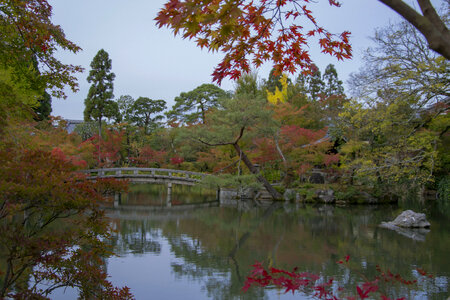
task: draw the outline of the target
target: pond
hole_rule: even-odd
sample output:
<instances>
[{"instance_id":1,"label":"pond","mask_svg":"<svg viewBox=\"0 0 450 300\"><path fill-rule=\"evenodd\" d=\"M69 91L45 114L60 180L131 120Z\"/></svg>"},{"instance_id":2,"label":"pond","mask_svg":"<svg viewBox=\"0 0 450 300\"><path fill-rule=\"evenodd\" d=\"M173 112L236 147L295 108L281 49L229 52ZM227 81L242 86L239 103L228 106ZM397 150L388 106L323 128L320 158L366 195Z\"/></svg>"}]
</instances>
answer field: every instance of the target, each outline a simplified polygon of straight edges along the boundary
<instances>
[{"instance_id":1,"label":"pond","mask_svg":"<svg viewBox=\"0 0 450 300\"><path fill-rule=\"evenodd\" d=\"M405 204L385 206L318 206L284 203L264 203L228 201L216 202L214 191L190 190L186 187L174 188L169 204L164 187L134 186L130 193L122 199L122 204L117 208L107 208L107 214L115 231L110 241L117 255L105 261L105 266L112 282L118 286L128 286L138 299L311 299L311 293L284 293L283 289L251 287L245 294L241 290L256 260L275 267L291 270L295 267L322 276L323 280L334 279L335 285L356 295L356 285L362 281L361 274L371 279L378 275L377 265L383 270L401 274L406 279L420 279L417 286L409 287L399 284L379 286L392 298L404 296L408 299L446 299L449 295L450 265L448 256L450 252L450 224L448 216L440 212L432 205ZM402 211L408 208L425 213L432 226L429 232L398 232L377 227L380 222L392 220ZM424 280L417 272L416 268L422 268L435 276ZM336 262L350 255L349 269ZM71 299L71 291L53 296L63 299Z\"/></svg>"}]
</instances>

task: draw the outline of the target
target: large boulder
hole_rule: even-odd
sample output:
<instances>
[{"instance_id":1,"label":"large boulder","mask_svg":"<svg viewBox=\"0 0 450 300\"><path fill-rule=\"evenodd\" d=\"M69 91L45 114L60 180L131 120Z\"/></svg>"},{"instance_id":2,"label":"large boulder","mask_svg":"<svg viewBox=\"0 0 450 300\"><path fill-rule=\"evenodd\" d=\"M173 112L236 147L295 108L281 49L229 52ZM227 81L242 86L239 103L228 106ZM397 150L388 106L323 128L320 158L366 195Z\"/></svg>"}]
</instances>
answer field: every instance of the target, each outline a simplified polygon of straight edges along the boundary
<instances>
[{"instance_id":1,"label":"large boulder","mask_svg":"<svg viewBox=\"0 0 450 300\"><path fill-rule=\"evenodd\" d=\"M316 190L316 196L319 200L320 198L320 202L325 203L334 203L336 199L335 200L334 191L331 189L326 189L322 190Z\"/></svg>"},{"instance_id":2,"label":"large boulder","mask_svg":"<svg viewBox=\"0 0 450 300\"><path fill-rule=\"evenodd\" d=\"M414 213L416 212L410 210L406 210L401 213L396 219L390 222L382 222L381 227L390 228L391 230L393 225L394 226L405 228L428 228L430 227L430 223L426 220L426 215L422 213Z\"/></svg>"}]
</instances>

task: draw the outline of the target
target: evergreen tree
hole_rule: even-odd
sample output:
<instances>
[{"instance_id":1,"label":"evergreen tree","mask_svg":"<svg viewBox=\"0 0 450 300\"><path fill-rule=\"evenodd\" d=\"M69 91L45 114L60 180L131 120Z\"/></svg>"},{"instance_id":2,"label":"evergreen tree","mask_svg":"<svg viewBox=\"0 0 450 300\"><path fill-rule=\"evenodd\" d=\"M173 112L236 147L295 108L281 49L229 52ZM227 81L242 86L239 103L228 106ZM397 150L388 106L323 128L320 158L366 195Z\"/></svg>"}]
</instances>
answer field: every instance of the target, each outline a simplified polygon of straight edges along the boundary
<instances>
[{"instance_id":1,"label":"evergreen tree","mask_svg":"<svg viewBox=\"0 0 450 300\"><path fill-rule=\"evenodd\" d=\"M90 64L91 68L87 81L92 84L89 90L87 98L85 100L85 104L84 117L85 121L95 120L98 122L99 130L99 135L101 135L102 118L104 117L109 118L118 117L118 106L116 102L112 100L114 96L113 93L113 81L115 77L115 74L111 72L112 63L107 52L101 48Z\"/></svg>"},{"instance_id":2,"label":"evergreen tree","mask_svg":"<svg viewBox=\"0 0 450 300\"><path fill-rule=\"evenodd\" d=\"M129 95L121 95L117 101L120 117L121 120L126 122L131 123L133 106L135 102L135 100Z\"/></svg>"},{"instance_id":3,"label":"evergreen tree","mask_svg":"<svg viewBox=\"0 0 450 300\"><path fill-rule=\"evenodd\" d=\"M213 107L217 107L219 99L228 97L228 95L225 91L213 84L204 84L187 93L184 92L175 98L175 104L170 111L166 114L168 119L172 122L177 121L183 123L199 123L206 124L206 112Z\"/></svg>"},{"instance_id":4,"label":"evergreen tree","mask_svg":"<svg viewBox=\"0 0 450 300\"><path fill-rule=\"evenodd\" d=\"M336 70L333 64L329 64L326 68L322 78L324 83L323 92L326 96L339 95L343 95L344 93L344 89L342 83L342 81L338 79L338 75Z\"/></svg>"},{"instance_id":5,"label":"evergreen tree","mask_svg":"<svg viewBox=\"0 0 450 300\"><path fill-rule=\"evenodd\" d=\"M248 73L243 76L241 76L237 81L236 79L236 84L234 94L235 96L240 95L249 95L256 98L257 97L264 98L265 96L265 91L264 91L262 86L258 83L258 78L256 73Z\"/></svg>"},{"instance_id":6,"label":"evergreen tree","mask_svg":"<svg viewBox=\"0 0 450 300\"><path fill-rule=\"evenodd\" d=\"M308 75L306 78L306 83L307 91L309 95L311 100L314 101L318 100L319 96L323 91L324 87L324 82L323 82L321 77L321 73L319 69L316 65L313 65L312 70L312 74Z\"/></svg>"},{"instance_id":7,"label":"evergreen tree","mask_svg":"<svg viewBox=\"0 0 450 300\"><path fill-rule=\"evenodd\" d=\"M306 78L304 75L300 74L296 79L294 84L289 85L288 91L287 100L290 104L294 105L294 107L298 108L302 107L308 103L308 100L306 84Z\"/></svg>"},{"instance_id":8,"label":"evergreen tree","mask_svg":"<svg viewBox=\"0 0 450 300\"><path fill-rule=\"evenodd\" d=\"M34 110L37 115L37 120L40 121L48 119L52 111L51 102L52 104L52 99L50 95L50 94L45 91L42 96L38 100L39 106L36 108Z\"/></svg>"},{"instance_id":9,"label":"evergreen tree","mask_svg":"<svg viewBox=\"0 0 450 300\"><path fill-rule=\"evenodd\" d=\"M220 107L212 111L208 123L202 126L190 127L192 138L196 139L203 144L212 147L233 147L235 154L246 165L248 169L276 200L282 197L260 173L259 170L247 155L249 148L249 141L255 138L273 135L277 125L272 118L273 111L266 109L267 101L258 86L255 74L247 74L238 80L233 98L224 98L220 100Z\"/></svg>"},{"instance_id":10,"label":"evergreen tree","mask_svg":"<svg viewBox=\"0 0 450 300\"><path fill-rule=\"evenodd\" d=\"M145 97L140 97L133 103L132 110L133 114L132 119L139 127L143 127L145 134L148 134L150 127L156 127L158 121L163 119L163 115L158 115L151 117L153 115L163 111L166 107L166 102L163 100L153 100L149 98Z\"/></svg>"},{"instance_id":11,"label":"evergreen tree","mask_svg":"<svg viewBox=\"0 0 450 300\"><path fill-rule=\"evenodd\" d=\"M274 93L276 90L276 88L281 91L283 87L280 80L282 79L283 75L282 73L275 75L275 68L272 68L272 69L269 74L269 76L267 80L265 80L264 84L267 91ZM287 82L290 86L292 83L290 79L288 77Z\"/></svg>"}]
</instances>

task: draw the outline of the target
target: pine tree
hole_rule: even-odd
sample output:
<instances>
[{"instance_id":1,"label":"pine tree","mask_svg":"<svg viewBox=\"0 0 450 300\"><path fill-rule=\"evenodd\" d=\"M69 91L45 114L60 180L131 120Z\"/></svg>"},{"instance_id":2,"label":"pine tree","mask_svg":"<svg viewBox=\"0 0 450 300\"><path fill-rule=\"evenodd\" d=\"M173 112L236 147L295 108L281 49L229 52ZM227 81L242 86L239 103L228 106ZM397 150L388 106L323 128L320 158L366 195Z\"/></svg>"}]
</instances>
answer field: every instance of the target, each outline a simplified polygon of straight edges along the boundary
<instances>
[{"instance_id":1,"label":"pine tree","mask_svg":"<svg viewBox=\"0 0 450 300\"><path fill-rule=\"evenodd\" d=\"M133 115L131 119L140 127L144 129L145 134L149 134L149 129L154 128L158 125L158 121L162 120L164 116L156 114L163 111L166 107L166 102L163 100L155 100L145 97L140 97L133 103L132 109Z\"/></svg>"},{"instance_id":2,"label":"pine tree","mask_svg":"<svg viewBox=\"0 0 450 300\"><path fill-rule=\"evenodd\" d=\"M326 68L322 78L324 85L323 92L326 96L330 96L335 95L335 96L344 94L344 89L342 83L342 81L338 79L338 75L334 65L333 64L329 64Z\"/></svg>"},{"instance_id":3,"label":"pine tree","mask_svg":"<svg viewBox=\"0 0 450 300\"><path fill-rule=\"evenodd\" d=\"M113 81L115 77L115 74L111 72L112 63L107 52L101 48L90 64L91 68L87 81L92 84L89 90L87 98L85 100L85 104L84 117L85 121L95 120L98 122L99 130L99 137L101 134L102 118L105 117L107 118L118 117L118 105L113 99Z\"/></svg>"},{"instance_id":4,"label":"pine tree","mask_svg":"<svg viewBox=\"0 0 450 300\"><path fill-rule=\"evenodd\" d=\"M175 98L175 104L170 111L166 113L169 122L192 123L199 123L206 124L206 112L212 108L217 107L219 99L230 97L225 91L213 84L202 84L202 85L189 92L184 92Z\"/></svg>"},{"instance_id":5,"label":"pine tree","mask_svg":"<svg viewBox=\"0 0 450 300\"><path fill-rule=\"evenodd\" d=\"M312 101L316 101L319 97L319 95L323 92L324 84L321 77L321 73L319 69L316 65L313 65L312 72L313 73L306 77L307 92L309 93L310 98Z\"/></svg>"}]
</instances>

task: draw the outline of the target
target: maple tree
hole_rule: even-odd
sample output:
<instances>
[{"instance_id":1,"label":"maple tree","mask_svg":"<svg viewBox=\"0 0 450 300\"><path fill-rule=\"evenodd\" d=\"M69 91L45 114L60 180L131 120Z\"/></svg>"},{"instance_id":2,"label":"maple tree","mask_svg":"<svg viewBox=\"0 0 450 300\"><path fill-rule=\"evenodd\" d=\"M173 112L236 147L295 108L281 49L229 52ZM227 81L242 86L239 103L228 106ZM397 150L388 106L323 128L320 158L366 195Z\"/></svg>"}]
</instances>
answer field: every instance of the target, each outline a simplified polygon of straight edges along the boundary
<instances>
[{"instance_id":1,"label":"maple tree","mask_svg":"<svg viewBox=\"0 0 450 300\"><path fill-rule=\"evenodd\" d=\"M124 299L131 298L128 288L116 289L106 279L106 275L99 266L102 257L110 255L104 239L108 237L109 229L98 206L98 201L107 201L102 195L126 190L126 182L117 182L113 180L86 181L84 174L73 172L87 165L76 156L67 155L59 148L47 150L32 140L25 139L33 131L38 134L31 126L21 126L19 131L10 123L1 136L0 153L0 161L3 167L0 172L0 189L2 196L0 200L0 229L4 232L0 236L0 297L25 298L48 298L54 289L65 286L78 287L81 297L109 298L120 297Z\"/></svg>"},{"instance_id":2,"label":"maple tree","mask_svg":"<svg viewBox=\"0 0 450 300\"><path fill-rule=\"evenodd\" d=\"M143 167L161 167L165 165L166 163L167 157L167 153L164 151L157 151L153 149L149 146L145 146L140 149L137 157L130 157L130 161L138 166Z\"/></svg>"},{"instance_id":3,"label":"maple tree","mask_svg":"<svg viewBox=\"0 0 450 300\"><path fill-rule=\"evenodd\" d=\"M92 145L94 150L92 153L93 157L92 158L97 160L97 166L106 168L116 166L118 165L122 158L121 150L123 149L122 144L123 144L125 132L123 131L118 131L111 129L107 129L105 132L105 137L100 137L96 135L82 143L87 146Z\"/></svg>"},{"instance_id":4,"label":"maple tree","mask_svg":"<svg viewBox=\"0 0 450 300\"><path fill-rule=\"evenodd\" d=\"M50 89L53 96L60 97L65 97L64 87L68 85L74 92L78 90L75 74L82 71L82 67L62 63L55 55L58 49L61 49L76 53L82 49L67 39L61 27L51 22L52 8L46 0L38 0L22 1L18 0L10 1L1 0L0 5L0 64L2 69L13 69L13 80L36 84L41 89Z\"/></svg>"},{"instance_id":5,"label":"maple tree","mask_svg":"<svg viewBox=\"0 0 450 300\"><path fill-rule=\"evenodd\" d=\"M224 57L222 61L215 69L212 75L214 81L220 83L225 76L235 80L245 72L250 72L250 65L259 66L268 61L272 61L277 74L286 71L293 73L300 68L304 70L311 70L312 63L307 45L312 38L317 37L321 52L336 56L339 60L351 58L352 53L349 41L350 33L346 31L339 34L333 34L318 24L310 9L312 3L307 0L287 0L235 1L213 0L206 1L190 0L169 0L159 12L155 19L159 27L166 26L173 29L175 35L180 34L185 38L194 39L198 46L213 51L220 51L224 53ZM329 0L329 4L336 7L340 5L336 0ZM300 19L305 20L301 25Z\"/></svg>"}]
</instances>

